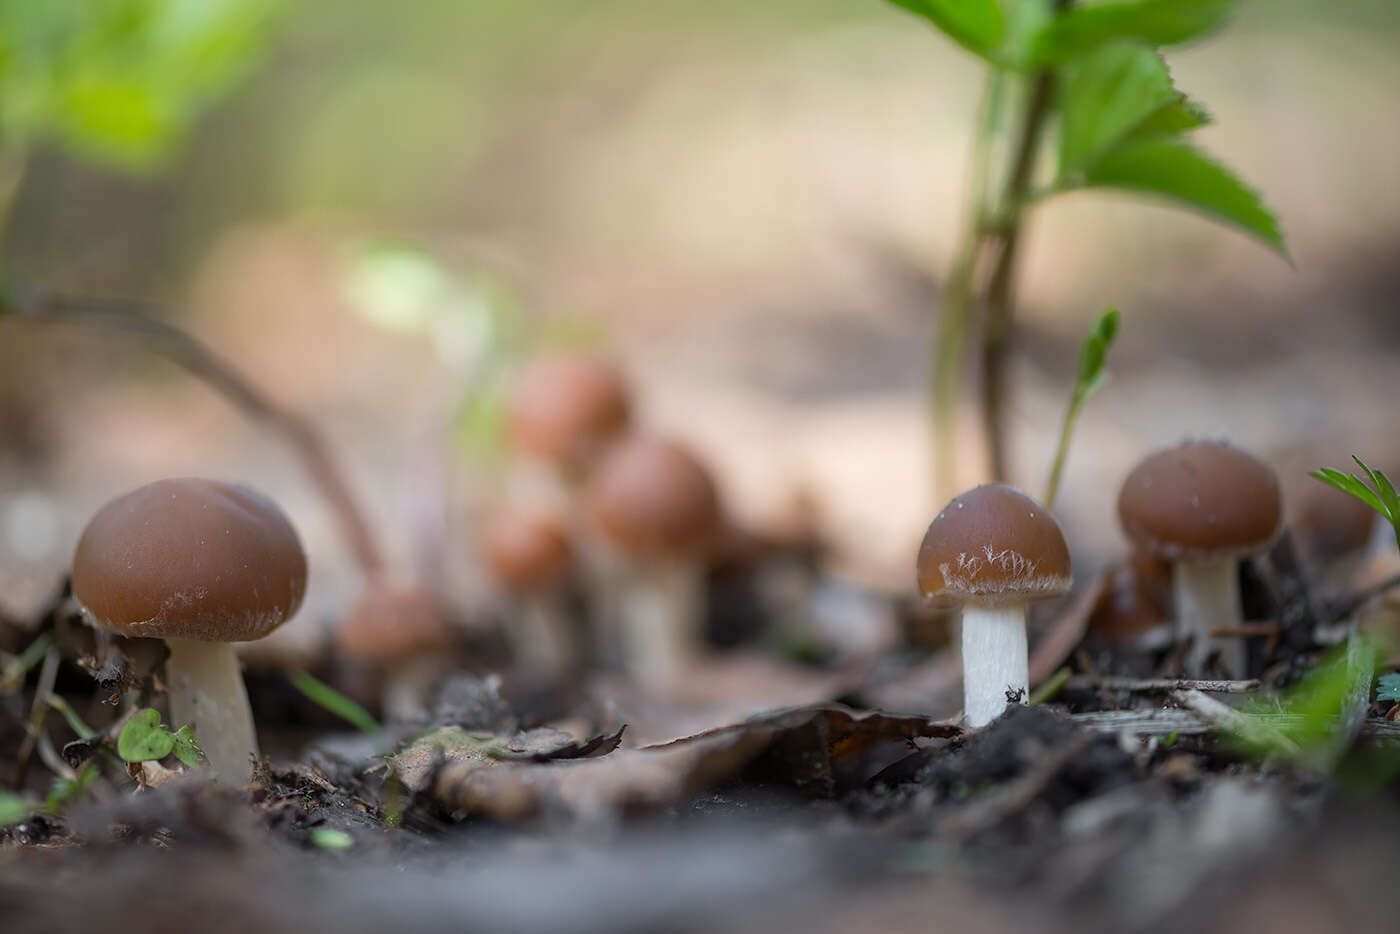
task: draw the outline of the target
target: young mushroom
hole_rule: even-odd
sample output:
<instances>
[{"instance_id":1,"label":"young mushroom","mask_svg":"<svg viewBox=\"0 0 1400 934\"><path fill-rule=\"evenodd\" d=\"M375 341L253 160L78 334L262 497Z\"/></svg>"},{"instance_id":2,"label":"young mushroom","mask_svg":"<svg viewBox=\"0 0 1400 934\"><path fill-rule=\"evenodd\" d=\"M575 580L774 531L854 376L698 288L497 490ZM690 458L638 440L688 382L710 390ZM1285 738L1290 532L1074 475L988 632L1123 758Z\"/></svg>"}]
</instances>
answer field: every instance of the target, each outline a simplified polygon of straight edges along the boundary
<instances>
[{"instance_id":1,"label":"young mushroom","mask_svg":"<svg viewBox=\"0 0 1400 934\"><path fill-rule=\"evenodd\" d=\"M419 587L383 575L370 580L337 635L337 648L347 657L382 670L381 708L386 719L395 722L412 722L426 717L429 707L428 692L433 683L451 667L450 651L455 641L440 603Z\"/></svg>"},{"instance_id":2,"label":"young mushroom","mask_svg":"<svg viewBox=\"0 0 1400 934\"><path fill-rule=\"evenodd\" d=\"M293 615L304 597L308 564L295 530L276 504L249 488L206 479L181 478L155 482L111 501L96 513L80 537L72 565L73 594L94 626L121 636L164 639L170 654L165 668L172 723L193 725L215 775L227 781L246 781L258 750L249 704L232 643L262 638Z\"/></svg>"},{"instance_id":3,"label":"young mushroom","mask_svg":"<svg viewBox=\"0 0 1400 934\"><path fill-rule=\"evenodd\" d=\"M1174 608L1179 636L1192 638L1186 673L1203 676L1210 656L1217 651L1221 669L1231 679L1245 676L1244 644L1239 636L1213 638L1213 630L1237 628L1241 621L1238 563L1242 558L1268 549L1281 529L1282 503L1277 477L1265 463L1222 441L1192 441L1152 454L1137 465L1125 481L1118 500L1119 519L1126 534L1136 547L1173 562Z\"/></svg>"},{"instance_id":4,"label":"young mushroom","mask_svg":"<svg viewBox=\"0 0 1400 934\"><path fill-rule=\"evenodd\" d=\"M484 559L494 578L510 596L518 617L511 622L508 634L521 668L547 676L556 676L570 669L577 660L577 643L567 612L567 575L573 558L564 523L546 514L514 511L496 513L487 522L483 538Z\"/></svg>"},{"instance_id":5,"label":"young mushroom","mask_svg":"<svg viewBox=\"0 0 1400 934\"><path fill-rule=\"evenodd\" d=\"M1026 617L1028 604L1067 593L1071 582L1071 560L1065 539L1055 519L1033 499L1008 485L984 484L954 498L930 524L919 550L917 568L920 590L931 600L963 606L962 645L965 720L970 727L980 728L998 717L1010 703L1026 701L1029 687Z\"/></svg>"},{"instance_id":6,"label":"young mushroom","mask_svg":"<svg viewBox=\"0 0 1400 934\"><path fill-rule=\"evenodd\" d=\"M720 528L718 493L709 472L687 448L673 442L635 437L618 444L599 465L588 492L588 506L595 526L613 555L613 586L626 666L639 682L656 691L671 688L677 675L697 659L702 647L705 612L704 574L707 551Z\"/></svg>"},{"instance_id":7,"label":"young mushroom","mask_svg":"<svg viewBox=\"0 0 1400 934\"><path fill-rule=\"evenodd\" d=\"M588 470L608 443L617 438L630 425L631 397L619 370L604 358L581 352L556 352L538 357L524 367L514 382L506 404L506 429L511 448L524 458L513 478L526 486L525 500L543 500L552 507L576 495Z\"/></svg>"}]
</instances>

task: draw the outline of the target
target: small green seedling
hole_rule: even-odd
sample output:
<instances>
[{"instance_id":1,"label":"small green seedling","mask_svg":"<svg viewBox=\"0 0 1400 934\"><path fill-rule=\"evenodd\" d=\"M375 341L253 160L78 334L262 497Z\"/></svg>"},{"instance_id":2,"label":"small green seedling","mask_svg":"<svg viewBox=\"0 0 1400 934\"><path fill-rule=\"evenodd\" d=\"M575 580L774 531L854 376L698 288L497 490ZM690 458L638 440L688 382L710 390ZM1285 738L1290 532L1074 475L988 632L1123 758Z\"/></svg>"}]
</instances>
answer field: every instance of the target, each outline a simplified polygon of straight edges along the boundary
<instances>
[{"instance_id":1,"label":"small green seedling","mask_svg":"<svg viewBox=\"0 0 1400 934\"><path fill-rule=\"evenodd\" d=\"M1381 469L1372 469L1354 454L1353 459L1369 479L1371 487L1354 474L1345 474L1338 470L1326 468L1311 472L1311 476L1362 501L1384 517L1392 526L1398 547L1400 547L1400 498L1388 476Z\"/></svg>"},{"instance_id":2,"label":"small green seedling","mask_svg":"<svg viewBox=\"0 0 1400 934\"><path fill-rule=\"evenodd\" d=\"M1390 673L1380 677L1378 684L1377 699L1381 701L1388 701L1400 703L1400 673Z\"/></svg>"},{"instance_id":3,"label":"small green seedling","mask_svg":"<svg viewBox=\"0 0 1400 934\"><path fill-rule=\"evenodd\" d=\"M293 686L311 701L366 733L377 733L380 729L380 725L363 707L343 694L308 673L299 671L291 674L290 679Z\"/></svg>"},{"instance_id":4,"label":"small green seedling","mask_svg":"<svg viewBox=\"0 0 1400 934\"><path fill-rule=\"evenodd\" d=\"M161 759L173 753L179 761L188 767L195 767L205 759L192 725L187 724L173 732L161 722L159 713L150 707L136 712L126 723L118 737L117 750L120 757L127 762L136 763Z\"/></svg>"},{"instance_id":5,"label":"small green seedling","mask_svg":"<svg viewBox=\"0 0 1400 934\"><path fill-rule=\"evenodd\" d=\"M350 849L353 845L353 838L343 831L327 828L314 828L311 832L311 840L314 845L322 849L333 851L342 851Z\"/></svg>"},{"instance_id":6,"label":"small green seedling","mask_svg":"<svg viewBox=\"0 0 1400 934\"><path fill-rule=\"evenodd\" d=\"M43 809L46 813L57 814L65 810L83 797L100 774L100 768L94 763L90 763L76 773L74 778L56 778L52 784L44 802Z\"/></svg>"},{"instance_id":7,"label":"small green seedling","mask_svg":"<svg viewBox=\"0 0 1400 934\"><path fill-rule=\"evenodd\" d=\"M1083 404L1107 383L1109 376L1106 366L1107 353L1116 336L1119 322L1119 310L1111 307L1101 313L1090 330L1081 349L1076 382L1062 424L1059 440L1042 502L1047 510L1052 509L1057 496L1073 430Z\"/></svg>"}]
</instances>

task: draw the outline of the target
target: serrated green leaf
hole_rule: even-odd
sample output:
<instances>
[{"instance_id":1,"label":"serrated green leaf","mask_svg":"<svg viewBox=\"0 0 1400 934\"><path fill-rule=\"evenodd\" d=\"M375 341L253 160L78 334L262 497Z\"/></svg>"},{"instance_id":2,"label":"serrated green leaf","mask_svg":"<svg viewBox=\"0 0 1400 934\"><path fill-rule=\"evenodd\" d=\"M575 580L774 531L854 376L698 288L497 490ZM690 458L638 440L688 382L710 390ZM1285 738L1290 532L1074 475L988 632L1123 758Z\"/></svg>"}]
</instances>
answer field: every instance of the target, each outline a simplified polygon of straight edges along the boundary
<instances>
[{"instance_id":1,"label":"serrated green leaf","mask_svg":"<svg viewBox=\"0 0 1400 934\"><path fill-rule=\"evenodd\" d=\"M1209 125L1212 121L1210 113L1199 103L1178 92L1178 99L1160 108L1135 127L1128 135L1129 139L1143 141L1159 137L1179 135Z\"/></svg>"},{"instance_id":2,"label":"serrated green leaf","mask_svg":"<svg viewBox=\"0 0 1400 934\"><path fill-rule=\"evenodd\" d=\"M178 760L188 767L196 767L206 760L192 724L186 724L173 734L173 751Z\"/></svg>"},{"instance_id":3,"label":"serrated green leaf","mask_svg":"<svg viewBox=\"0 0 1400 934\"><path fill-rule=\"evenodd\" d=\"M1386 508L1379 499L1360 479L1331 468L1322 468L1321 470L1310 472L1311 476L1362 501L1375 511L1385 516Z\"/></svg>"},{"instance_id":4,"label":"serrated green leaf","mask_svg":"<svg viewBox=\"0 0 1400 934\"><path fill-rule=\"evenodd\" d=\"M1062 12L1042 30L1033 45L1032 62L1039 67L1059 65L1076 59L1104 43L1119 39L1132 39L1156 46L1178 44L1207 34L1222 26L1236 0L1139 0L1072 7Z\"/></svg>"},{"instance_id":5,"label":"serrated green leaf","mask_svg":"<svg viewBox=\"0 0 1400 934\"><path fill-rule=\"evenodd\" d=\"M1400 702L1400 673L1390 673L1379 677L1378 682L1377 700Z\"/></svg>"},{"instance_id":6,"label":"serrated green leaf","mask_svg":"<svg viewBox=\"0 0 1400 934\"><path fill-rule=\"evenodd\" d=\"M1174 88L1166 65L1151 48L1133 43L1118 42L1098 48L1084 60L1068 67L1059 103L1061 107L1059 169L1062 178L1071 177L1089 168L1107 151L1155 115L1181 99Z\"/></svg>"},{"instance_id":7,"label":"serrated green leaf","mask_svg":"<svg viewBox=\"0 0 1400 934\"><path fill-rule=\"evenodd\" d=\"M892 3L927 20L960 45L982 57L990 57L1002 40L1006 28L999 0L887 0Z\"/></svg>"},{"instance_id":8,"label":"serrated green leaf","mask_svg":"<svg viewBox=\"0 0 1400 934\"><path fill-rule=\"evenodd\" d=\"M1274 216L1265 206L1257 193L1242 182L1230 171L1188 143L1177 141L1154 141L1127 145L1106 154L1087 171L1084 184L1089 187L1114 188L1162 196L1236 226L1255 237L1287 259L1287 252L1282 233Z\"/></svg>"},{"instance_id":9,"label":"serrated green leaf","mask_svg":"<svg viewBox=\"0 0 1400 934\"><path fill-rule=\"evenodd\" d=\"M159 713L150 707L136 712L125 724L118 738L117 751L121 758L128 762L136 763L164 758L174 747L174 736L161 724Z\"/></svg>"}]
</instances>

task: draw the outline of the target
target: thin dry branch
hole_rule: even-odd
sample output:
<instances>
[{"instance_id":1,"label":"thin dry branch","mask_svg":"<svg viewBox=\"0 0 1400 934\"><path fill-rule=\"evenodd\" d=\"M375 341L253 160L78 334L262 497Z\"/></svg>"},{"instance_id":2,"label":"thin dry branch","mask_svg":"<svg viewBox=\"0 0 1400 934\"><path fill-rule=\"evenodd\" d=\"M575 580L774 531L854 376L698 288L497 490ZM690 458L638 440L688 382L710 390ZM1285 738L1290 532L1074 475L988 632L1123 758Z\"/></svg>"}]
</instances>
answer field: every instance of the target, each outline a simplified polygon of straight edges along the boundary
<instances>
[{"instance_id":1,"label":"thin dry branch","mask_svg":"<svg viewBox=\"0 0 1400 934\"><path fill-rule=\"evenodd\" d=\"M1214 693L1243 694L1258 688L1261 683L1257 680L1201 680L1162 678L1143 679L1097 675L1080 675L1071 678L1065 686L1071 689L1084 690L1102 689L1135 692L1149 692L1191 690Z\"/></svg>"},{"instance_id":2,"label":"thin dry branch","mask_svg":"<svg viewBox=\"0 0 1400 934\"><path fill-rule=\"evenodd\" d=\"M9 310L31 320L93 327L129 334L213 388L251 418L265 422L293 448L339 522L348 547L367 577L376 575L383 567L382 550L324 438L307 419L287 409L254 388L238 371L190 335L153 315L155 307L141 302L106 298L59 295L34 289L10 306Z\"/></svg>"}]
</instances>

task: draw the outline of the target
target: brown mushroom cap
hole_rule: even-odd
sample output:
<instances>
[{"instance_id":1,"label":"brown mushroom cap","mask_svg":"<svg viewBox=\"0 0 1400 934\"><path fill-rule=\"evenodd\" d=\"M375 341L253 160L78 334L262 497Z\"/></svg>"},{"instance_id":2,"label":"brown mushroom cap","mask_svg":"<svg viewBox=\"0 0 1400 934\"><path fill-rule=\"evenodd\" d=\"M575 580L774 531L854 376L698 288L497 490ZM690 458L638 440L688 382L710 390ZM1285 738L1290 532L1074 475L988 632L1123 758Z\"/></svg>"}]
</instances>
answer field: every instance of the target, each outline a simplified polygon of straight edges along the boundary
<instances>
[{"instance_id":1,"label":"brown mushroom cap","mask_svg":"<svg viewBox=\"0 0 1400 934\"><path fill-rule=\"evenodd\" d=\"M918 553L917 570L920 589L926 596L939 601L991 606L1028 602L1067 593L1071 582L1071 559L1060 525L1038 502L1006 484L983 484L954 498L930 524Z\"/></svg>"},{"instance_id":2,"label":"brown mushroom cap","mask_svg":"<svg viewBox=\"0 0 1400 934\"><path fill-rule=\"evenodd\" d=\"M1118 502L1119 519L1127 536L1140 549L1174 561L1206 561L1248 554L1267 548L1280 531L1283 504L1276 475L1265 463L1226 443L1214 441L1192 441L1152 454L1137 465L1124 482Z\"/></svg>"},{"instance_id":3,"label":"brown mushroom cap","mask_svg":"<svg viewBox=\"0 0 1400 934\"><path fill-rule=\"evenodd\" d=\"M277 504L249 488L206 479L180 478L157 481L111 501L95 514L80 538L73 561L72 584L75 597L98 626L124 636L209 641L244 641L262 638L293 615L303 599L307 580L307 561L295 531Z\"/></svg>"},{"instance_id":4,"label":"brown mushroom cap","mask_svg":"<svg viewBox=\"0 0 1400 934\"><path fill-rule=\"evenodd\" d=\"M708 547L719 529L720 510L717 490L709 472L687 448L674 442L634 437L617 445L597 468L587 495L593 520L606 538L622 551L641 557L683 556Z\"/></svg>"},{"instance_id":5,"label":"brown mushroom cap","mask_svg":"<svg viewBox=\"0 0 1400 934\"><path fill-rule=\"evenodd\" d=\"M485 560L493 576L507 589L521 591L547 585L560 579L571 561L571 549L563 523L554 517L539 513L504 512L493 515L486 524L483 537L483 549Z\"/></svg>"},{"instance_id":6,"label":"brown mushroom cap","mask_svg":"<svg viewBox=\"0 0 1400 934\"><path fill-rule=\"evenodd\" d=\"M345 655L362 660L391 662L442 651L452 646L453 638L440 603L420 588L385 578L370 581L339 631L337 645Z\"/></svg>"},{"instance_id":7,"label":"brown mushroom cap","mask_svg":"<svg viewBox=\"0 0 1400 934\"><path fill-rule=\"evenodd\" d=\"M556 461L570 461L587 454L600 443L625 429L630 419L630 399L622 376L611 363L595 356L579 353L556 353L537 358L527 365L518 376L507 402L507 432L511 445L519 450Z\"/></svg>"}]
</instances>

